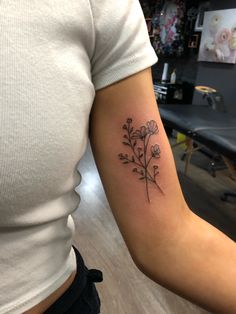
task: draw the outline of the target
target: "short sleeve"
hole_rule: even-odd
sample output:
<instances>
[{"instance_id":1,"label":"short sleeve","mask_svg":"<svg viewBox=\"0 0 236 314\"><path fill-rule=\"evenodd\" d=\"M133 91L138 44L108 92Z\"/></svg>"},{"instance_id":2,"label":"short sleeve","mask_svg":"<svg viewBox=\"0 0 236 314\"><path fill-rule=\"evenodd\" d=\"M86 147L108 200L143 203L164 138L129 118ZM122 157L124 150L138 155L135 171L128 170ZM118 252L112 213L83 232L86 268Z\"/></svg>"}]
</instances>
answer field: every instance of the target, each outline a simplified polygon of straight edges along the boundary
<instances>
[{"instance_id":1,"label":"short sleeve","mask_svg":"<svg viewBox=\"0 0 236 314\"><path fill-rule=\"evenodd\" d=\"M95 46L93 56L91 61L92 80L96 91L147 68L156 63L158 59L150 41L145 20L141 6L138 0L94 0L90 2L94 20Z\"/></svg>"}]
</instances>

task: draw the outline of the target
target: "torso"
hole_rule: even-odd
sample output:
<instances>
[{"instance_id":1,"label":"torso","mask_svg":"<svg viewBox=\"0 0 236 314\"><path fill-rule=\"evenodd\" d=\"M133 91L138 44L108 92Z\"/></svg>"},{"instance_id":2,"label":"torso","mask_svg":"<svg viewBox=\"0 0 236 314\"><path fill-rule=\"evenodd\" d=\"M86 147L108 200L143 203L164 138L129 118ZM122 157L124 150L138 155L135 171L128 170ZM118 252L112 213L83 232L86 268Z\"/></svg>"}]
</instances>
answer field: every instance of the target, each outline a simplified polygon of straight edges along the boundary
<instances>
[{"instance_id":1,"label":"torso","mask_svg":"<svg viewBox=\"0 0 236 314\"><path fill-rule=\"evenodd\" d=\"M41 314L45 312L56 300L62 296L65 291L69 288L75 278L76 272L75 270L70 276L63 284L62 286L61 286L44 300L29 310L23 313L24 314Z\"/></svg>"},{"instance_id":2,"label":"torso","mask_svg":"<svg viewBox=\"0 0 236 314\"><path fill-rule=\"evenodd\" d=\"M91 71L91 59L94 54L96 40L94 23L89 1L85 0L57 1L46 0L41 2L24 0L20 1L1 1L0 8L0 42L1 48L0 69L0 155L0 262L1 266L0 283L0 313L19 305L21 314L40 314L52 305L69 287L73 281L75 274L70 276L60 287L44 300L25 312L24 300L29 300L51 283L50 279L59 277L74 270L75 262L72 256L68 256L75 228L71 215L78 207L80 199L74 188L79 185L81 178L77 170L77 165L86 147L89 117L95 94ZM17 259L17 268L13 263Z\"/></svg>"}]
</instances>

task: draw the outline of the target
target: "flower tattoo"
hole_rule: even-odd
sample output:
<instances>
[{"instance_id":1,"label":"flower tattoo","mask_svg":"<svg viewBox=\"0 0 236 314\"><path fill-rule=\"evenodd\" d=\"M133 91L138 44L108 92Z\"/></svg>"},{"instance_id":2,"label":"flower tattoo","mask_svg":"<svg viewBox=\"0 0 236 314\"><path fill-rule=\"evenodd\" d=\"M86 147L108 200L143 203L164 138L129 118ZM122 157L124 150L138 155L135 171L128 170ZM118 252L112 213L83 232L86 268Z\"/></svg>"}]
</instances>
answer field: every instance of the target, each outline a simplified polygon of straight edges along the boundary
<instances>
[{"instance_id":1,"label":"flower tattoo","mask_svg":"<svg viewBox=\"0 0 236 314\"><path fill-rule=\"evenodd\" d=\"M139 176L139 180L144 180L146 185L146 189L147 197L150 204L149 188L149 184L154 184L159 190L163 194L164 194L156 179L159 173L159 167L156 163L160 157L161 153L160 148L158 144L156 144L149 146L150 137L154 135L158 134L159 130L157 124L154 120L148 121L145 126L141 126L139 129L135 130L132 125L133 120L130 118L128 118L123 126L125 133L123 137L123 144L131 149L131 155L120 153L118 156L123 164L132 164L135 166L131 171Z\"/></svg>"}]
</instances>

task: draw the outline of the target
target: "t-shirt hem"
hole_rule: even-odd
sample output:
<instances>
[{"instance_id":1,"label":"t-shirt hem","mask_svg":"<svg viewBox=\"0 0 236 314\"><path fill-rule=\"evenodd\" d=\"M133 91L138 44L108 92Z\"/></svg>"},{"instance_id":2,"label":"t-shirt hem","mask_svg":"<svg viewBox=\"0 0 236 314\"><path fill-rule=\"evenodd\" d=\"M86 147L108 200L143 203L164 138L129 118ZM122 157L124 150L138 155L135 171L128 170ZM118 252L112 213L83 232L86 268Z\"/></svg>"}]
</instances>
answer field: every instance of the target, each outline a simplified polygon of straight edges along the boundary
<instances>
[{"instance_id":1,"label":"t-shirt hem","mask_svg":"<svg viewBox=\"0 0 236 314\"><path fill-rule=\"evenodd\" d=\"M76 269L76 258L75 253L73 247L71 251L72 256L70 256L71 261L67 267L61 271L55 280L51 280L51 282L47 285L40 289L40 292L31 293L26 296L20 300L19 300L13 304L6 307L0 308L0 314L21 314L43 301L45 299L63 284Z\"/></svg>"},{"instance_id":2,"label":"t-shirt hem","mask_svg":"<svg viewBox=\"0 0 236 314\"><path fill-rule=\"evenodd\" d=\"M96 91L119 81L137 73L153 65L158 61L158 58L154 51L151 54L149 49L148 54L147 51L146 51L140 55L121 63L120 62L118 66L113 67L96 78L95 76L93 79L93 83Z\"/></svg>"}]
</instances>

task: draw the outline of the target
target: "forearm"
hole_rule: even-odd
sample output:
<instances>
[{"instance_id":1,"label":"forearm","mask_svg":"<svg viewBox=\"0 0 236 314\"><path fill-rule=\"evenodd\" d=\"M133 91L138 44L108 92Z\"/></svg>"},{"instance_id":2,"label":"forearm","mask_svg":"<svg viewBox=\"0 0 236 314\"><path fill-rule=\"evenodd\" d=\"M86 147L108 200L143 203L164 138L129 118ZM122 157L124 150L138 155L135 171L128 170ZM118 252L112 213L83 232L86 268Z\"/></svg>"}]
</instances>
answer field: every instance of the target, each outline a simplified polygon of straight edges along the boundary
<instances>
[{"instance_id":1,"label":"forearm","mask_svg":"<svg viewBox=\"0 0 236 314\"><path fill-rule=\"evenodd\" d=\"M214 313L231 314L236 314L236 247L235 243L218 230L191 212L183 223L182 230L176 231L177 236L172 235L168 238L161 240L162 246L159 239L156 243L157 249L155 249L155 238L148 240L149 245L144 245L138 254L138 266L148 277L176 293Z\"/></svg>"}]
</instances>

